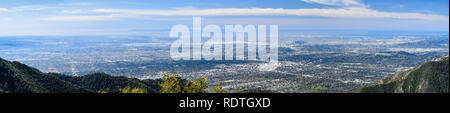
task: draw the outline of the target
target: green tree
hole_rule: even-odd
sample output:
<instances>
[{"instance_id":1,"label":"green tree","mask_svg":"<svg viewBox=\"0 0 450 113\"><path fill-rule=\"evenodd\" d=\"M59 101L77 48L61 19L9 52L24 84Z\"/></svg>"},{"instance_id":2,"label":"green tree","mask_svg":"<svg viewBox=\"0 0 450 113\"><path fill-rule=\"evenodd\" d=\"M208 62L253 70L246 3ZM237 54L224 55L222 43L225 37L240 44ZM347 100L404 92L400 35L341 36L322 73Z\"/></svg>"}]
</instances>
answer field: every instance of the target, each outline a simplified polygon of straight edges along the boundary
<instances>
[{"instance_id":1,"label":"green tree","mask_svg":"<svg viewBox=\"0 0 450 113\"><path fill-rule=\"evenodd\" d=\"M328 89L326 87L319 85L313 85L309 86L304 86L307 88L313 90L323 90Z\"/></svg>"},{"instance_id":2,"label":"green tree","mask_svg":"<svg viewBox=\"0 0 450 113\"><path fill-rule=\"evenodd\" d=\"M226 93L229 91L222 89L222 87L220 83L218 83L215 87L214 85L213 92L216 93Z\"/></svg>"},{"instance_id":3,"label":"green tree","mask_svg":"<svg viewBox=\"0 0 450 113\"><path fill-rule=\"evenodd\" d=\"M108 88L104 89L102 89L97 91L97 93L109 93L110 89Z\"/></svg>"},{"instance_id":4,"label":"green tree","mask_svg":"<svg viewBox=\"0 0 450 113\"><path fill-rule=\"evenodd\" d=\"M195 79L191 81L190 80L186 81L185 85L183 89L183 93L205 93L207 88L208 88L207 82L206 82L208 78L208 76L204 76L202 77L201 77L197 79ZM196 78L195 76L194 78Z\"/></svg>"},{"instance_id":5,"label":"green tree","mask_svg":"<svg viewBox=\"0 0 450 113\"><path fill-rule=\"evenodd\" d=\"M162 82L157 83L161 86L160 93L177 93L181 92L180 82L178 76L178 74L176 73L167 73L163 74Z\"/></svg>"},{"instance_id":6,"label":"green tree","mask_svg":"<svg viewBox=\"0 0 450 113\"><path fill-rule=\"evenodd\" d=\"M148 91L146 89L142 88L132 88L129 86L125 86L127 87L117 89L119 90L119 93L148 93ZM104 89L102 89L97 91L97 93L110 93L110 89L108 88Z\"/></svg>"},{"instance_id":7,"label":"green tree","mask_svg":"<svg viewBox=\"0 0 450 113\"><path fill-rule=\"evenodd\" d=\"M149 92L145 89L141 88L132 88L129 86L124 87L126 88L119 88L119 93L147 93Z\"/></svg>"}]
</instances>

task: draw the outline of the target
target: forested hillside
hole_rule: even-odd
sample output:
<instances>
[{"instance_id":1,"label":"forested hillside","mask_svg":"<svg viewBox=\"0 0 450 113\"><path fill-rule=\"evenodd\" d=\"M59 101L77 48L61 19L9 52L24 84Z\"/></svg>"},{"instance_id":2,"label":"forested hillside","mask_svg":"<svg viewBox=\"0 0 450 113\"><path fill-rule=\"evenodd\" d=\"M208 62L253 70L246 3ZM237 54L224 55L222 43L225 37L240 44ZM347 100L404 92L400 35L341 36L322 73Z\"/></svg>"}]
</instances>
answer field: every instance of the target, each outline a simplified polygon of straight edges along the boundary
<instances>
[{"instance_id":1,"label":"forested hillside","mask_svg":"<svg viewBox=\"0 0 450 113\"><path fill-rule=\"evenodd\" d=\"M392 77L387 77L379 81L378 84L362 88L355 90L356 92L367 93L448 93L449 87L449 57L448 55L441 58L431 61L425 63L414 68Z\"/></svg>"},{"instance_id":2,"label":"forested hillside","mask_svg":"<svg viewBox=\"0 0 450 113\"><path fill-rule=\"evenodd\" d=\"M110 89L110 92L118 92L118 89L123 88L127 86L141 88L146 90L151 93L156 92L160 89L157 80L141 80L133 78L111 76L107 74L101 73L96 73L78 77L74 76L70 76L54 73L44 73L34 68L28 66L24 64L17 62L11 62L0 58L0 93L95 93L99 90L106 89Z\"/></svg>"}]
</instances>

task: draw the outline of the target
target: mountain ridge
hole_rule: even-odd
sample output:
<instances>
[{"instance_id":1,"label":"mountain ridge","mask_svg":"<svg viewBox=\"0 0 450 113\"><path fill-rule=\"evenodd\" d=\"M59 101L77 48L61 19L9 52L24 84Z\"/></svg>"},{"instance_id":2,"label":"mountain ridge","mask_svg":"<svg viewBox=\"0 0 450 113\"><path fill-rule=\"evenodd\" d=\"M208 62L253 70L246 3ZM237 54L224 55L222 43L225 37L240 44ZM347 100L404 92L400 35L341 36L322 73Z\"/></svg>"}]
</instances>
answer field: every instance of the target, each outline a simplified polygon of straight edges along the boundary
<instances>
[{"instance_id":1,"label":"mountain ridge","mask_svg":"<svg viewBox=\"0 0 450 113\"><path fill-rule=\"evenodd\" d=\"M36 69L16 61L11 62L0 58L0 93L95 93L99 90L104 89L109 89L113 92L118 92L118 89L128 86L135 87L143 88L150 92L157 92L159 89L158 83L157 85L158 80L140 80L135 78L119 77L113 76L103 73L95 73L83 76L69 76L61 74L55 73L44 73Z\"/></svg>"},{"instance_id":2,"label":"mountain ridge","mask_svg":"<svg viewBox=\"0 0 450 113\"><path fill-rule=\"evenodd\" d=\"M360 88L353 90L353 92L364 93L448 93L449 87L449 55L430 61L426 62L422 64L392 77L386 77L379 81L377 84Z\"/></svg>"}]
</instances>

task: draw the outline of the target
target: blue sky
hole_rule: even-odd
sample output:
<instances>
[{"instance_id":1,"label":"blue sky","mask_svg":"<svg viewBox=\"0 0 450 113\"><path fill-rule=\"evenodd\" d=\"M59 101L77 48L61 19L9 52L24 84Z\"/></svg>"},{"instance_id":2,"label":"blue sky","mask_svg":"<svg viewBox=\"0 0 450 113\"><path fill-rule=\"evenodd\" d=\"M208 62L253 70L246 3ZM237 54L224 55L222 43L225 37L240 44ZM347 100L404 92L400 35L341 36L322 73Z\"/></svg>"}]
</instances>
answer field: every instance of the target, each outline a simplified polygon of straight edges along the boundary
<instances>
[{"instance_id":1,"label":"blue sky","mask_svg":"<svg viewBox=\"0 0 450 113\"><path fill-rule=\"evenodd\" d=\"M0 36L33 35L72 35L156 35L161 36L168 35L167 33L173 25L180 24L191 24L192 16L202 16L203 24L277 24L281 30L301 31L306 30L371 30L394 31L439 31L448 32L449 20L449 0L125 0L29 0L2 0L0 4Z\"/></svg>"}]
</instances>

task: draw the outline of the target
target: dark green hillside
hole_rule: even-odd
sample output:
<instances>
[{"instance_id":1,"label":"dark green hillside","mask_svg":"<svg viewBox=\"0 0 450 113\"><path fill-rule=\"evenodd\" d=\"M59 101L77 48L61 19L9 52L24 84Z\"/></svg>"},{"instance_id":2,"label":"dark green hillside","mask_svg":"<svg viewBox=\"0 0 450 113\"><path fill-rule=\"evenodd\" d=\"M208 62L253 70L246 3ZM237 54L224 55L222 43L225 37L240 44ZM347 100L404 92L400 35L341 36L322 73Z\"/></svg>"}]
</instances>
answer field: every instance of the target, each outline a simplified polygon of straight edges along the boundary
<instances>
[{"instance_id":1,"label":"dark green hillside","mask_svg":"<svg viewBox=\"0 0 450 113\"><path fill-rule=\"evenodd\" d=\"M69 82L78 86L83 86L83 89L84 88L97 91L103 89L110 89L111 92L118 92L118 88L123 88L127 86L141 88L147 89L150 93L153 93L158 92L159 88L160 88L156 80L140 80L135 78L119 77L114 77L104 73L96 73L83 76L76 77L68 76L57 74L52 73L51 75L53 75L57 76L62 80Z\"/></svg>"},{"instance_id":2,"label":"dark green hillside","mask_svg":"<svg viewBox=\"0 0 450 113\"><path fill-rule=\"evenodd\" d=\"M354 90L357 92L366 93L448 93L449 87L449 55L445 56L445 57L431 61L425 63L407 71L397 75L393 77L388 77L382 80L380 80L378 84Z\"/></svg>"},{"instance_id":3,"label":"dark green hillside","mask_svg":"<svg viewBox=\"0 0 450 113\"><path fill-rule=\"evenodd\" d=\"M63 93L74 93L79 92L84 93L91 92L91 91L61 80L58 78L53 76L49 76L45 74L34 68L32 68L18 62L11 62L4 60L0 58L0 92L7 93L58 93L56 92Z\"/></svg>"},{"instance_id":4,"label":"dark green hillside","mask_svg":"<svg viewBox=\"0 0 450 113\"><path fill-rule=\"evenodd\" d=\"M150 92L157 92L159 89L159 87L156 80L140 80L133 78L119 77L115 77L105 74L101 73L97 73L79 77L69 76L53 73L43 73L36 69L20 63L18 62L10 62L0 58L0 93L95 93L97 90L109 88L113 92L117 92L116 90L123 87L128 86L141 88L145 88Z\"/></svg>"}]
</instances>

